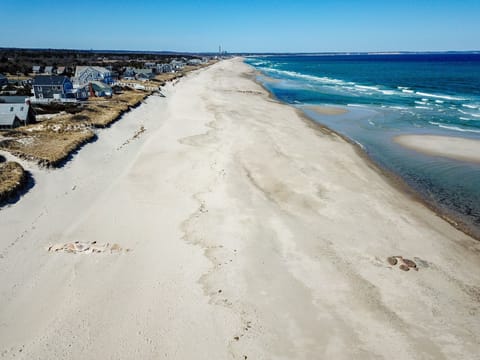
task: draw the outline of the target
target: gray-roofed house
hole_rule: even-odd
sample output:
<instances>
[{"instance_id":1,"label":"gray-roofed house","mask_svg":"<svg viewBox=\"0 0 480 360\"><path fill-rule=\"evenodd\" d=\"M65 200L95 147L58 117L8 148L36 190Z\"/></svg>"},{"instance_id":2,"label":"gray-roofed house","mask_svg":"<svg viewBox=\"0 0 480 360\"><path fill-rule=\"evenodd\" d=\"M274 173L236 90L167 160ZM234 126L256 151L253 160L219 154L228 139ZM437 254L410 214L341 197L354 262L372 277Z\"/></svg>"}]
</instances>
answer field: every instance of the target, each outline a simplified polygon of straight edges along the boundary
<instances>
[{"instance_id":1,"label":"gray-roofed house","mask_svg":"<svg viewBox=\"0 0 480 360\"><path fill-rule=\"evenodd\" d=\"M32 65L32 71L35 75L36 74L40 73L41 68L42 67L38 65L34 65L33 67Z\"/></svg>"},{"instance_id":2,"label":"gray-roofed house","mask_svg":"<svg viewBox=\"0 0 480 360\"><path fill-rule=\"evenodd\" d=\"M177 60L175 59L170 62L170 63L174 70L178 70L182 69L185 65L185 62L181 60Z\"/></svg>"},{"instance_id":3,"label":"gray-roofed house","mask_svg":"<svg viewBox=\"0 0 480 360\"><path fill-rule=\"evenodd\" d=\"M52 75L53 73L53 66L45 66L44 70L44 74L48 75Z\"/></svg>"},{"instance_id":4,"label":"gray-roofed house","mask_svg":"<svg viewBox=\"0 0 480 360\"><path fill-rule=\"evenodd\" d=\"M145 62L144 66L146 67L144 68L151 69L155 69L156 67L156 63L152 62Z\"/></svg>"},{"instance_id":5,"label":"gray-roofed house","mask_svg":"<svg viewBox=\"0 0 480 360\"><path fill-rule=\"evenodd\" d=\"M67 94L71 94L73 87L72 83L67 76L48 76L44 75L42 76L35 76L33 83L33 87L34 95L36 99L57 99L68 98Z\"/></svg>"},{"instance_id":6,"label":"gray-roofed house","mask_svg":"<svg viewBox=\"0 0 480 360\"><path fill-rule=\"evenodd\" d=\"M170 73L174 71L174 69L172 65L170 64L157 64L157 73Z\"/></svg>"},{"instance_id":7,"label":"gray-roofed house","mask_svg":"<svg viewBox=\"0 0 480 360\"><path fill-rule=\"evenodd\" d=\"M99 81L103 82L107 84L112 84L112 75L111 71L103 67L93 66L77 66L73 80L75 87L80 87L93 81Z\"/></svg>"},{"instance_id":8,"label":"gray-roofed house","mask_svg":"<svg viewBox=\"0 0 480 360\"><path fill-rule=\"evenodd\" d=\"M12 128L20 126L35 122L35 115L29 103L10 103L0 103L0 128Z\"/></svg>"},{"instance_id":9,"label":"gray-roofed house","mask_svg":"<svg viewBox=\"0 0 480 360\"><path fill-rule=\"evenodd\" d=\"M8 84L8 80L7 77L2 74L0 74L0 87Z\"/></svg>"},{"instance_id":10,"label":"gray-roofed house","mask_svg":"<svg viewBox=\"0 0 480 360\"><path fill-rule=\"evenodd\" d=\"M148 80L152 79L154 76L153 69L134 69L135 75L137 80L147 81Z\"/></svg>"},{"instance_id":11,"label":"gray-roofed house","mask_svg":"<svg viewBox=\"0 0 480 360\"><path fill-rule=\"evenodd\" d=\"M202 64L202 60L200 59L195 58L193 59L188 60L188 65L190 65L195 66L200 65Z\"/></svg>"}]
</instances>

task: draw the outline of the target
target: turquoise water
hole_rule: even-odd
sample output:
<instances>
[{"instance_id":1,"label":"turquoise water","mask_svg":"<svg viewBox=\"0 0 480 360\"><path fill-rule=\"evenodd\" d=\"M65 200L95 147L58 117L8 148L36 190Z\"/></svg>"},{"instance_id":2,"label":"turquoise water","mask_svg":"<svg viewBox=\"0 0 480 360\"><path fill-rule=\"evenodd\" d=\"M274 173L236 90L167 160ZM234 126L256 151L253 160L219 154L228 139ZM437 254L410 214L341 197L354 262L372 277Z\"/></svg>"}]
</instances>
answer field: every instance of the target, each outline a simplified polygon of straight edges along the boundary
<instances>
[{"instance_id":1,"label":"turquoise water","mask_svg":"<svg viewBox=\"0 0 480 360\"><path fill-rule=\"evenodd\" d=\"M409 54L404 55L280 56L249 58L245 61L265 75L257 77L278 99L298 107L314 120L325 125L358 143L375 162L400 176L428 202L466 225L475 235L480 236L480 165L471 163L424 155L401 147L392 141L392 137L403 134L431 134L480 139L480 54ZM331 116L319 115L307 109L305 105L338 105L350 110L347 114Z\"/></svg>"}]
</instances>

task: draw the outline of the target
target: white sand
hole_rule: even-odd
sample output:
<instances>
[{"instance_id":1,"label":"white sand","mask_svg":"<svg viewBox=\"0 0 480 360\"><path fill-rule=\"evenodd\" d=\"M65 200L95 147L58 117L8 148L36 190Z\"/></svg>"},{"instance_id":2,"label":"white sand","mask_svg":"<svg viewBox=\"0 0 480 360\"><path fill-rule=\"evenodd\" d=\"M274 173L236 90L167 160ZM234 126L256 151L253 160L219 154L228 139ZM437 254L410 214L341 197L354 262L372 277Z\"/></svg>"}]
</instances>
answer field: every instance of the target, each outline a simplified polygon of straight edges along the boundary
<instances>
[{"instance_id":1,"label":"white sand","mask_svg":"<svg viewBox=\"0 0 480 360\"><path fill-rule=\"evenodd\" d=\"M444 157L458 160L476 162L480 162L480 140L469 139L457 137L430 135L402 135L394 138L397 143L403 146L416 151L429 155Z\"/></svg>"},{"instance_id":2,"label":"white sand","mask_svg":"<svg viewBox=\"0 0 480 360\"><path fill-rule=\"evenodd\" d=\"M187 77L166 91L167 98L150 97L147 102L110 128L99 133L99 141L87 145L64 169L49 171L32 169L37 183L16 205L0 210L0 358L9 359L193 359L250 359L477 359L480 340L479 301L480 245L393 187L340 138L314 129L293 108L274 102L262 88L251 80L252 70L238 60L225 61ZM48 245L75 241L117 244L131 252L80 254L47 252ZM418 259L419 271L404 272L387 264L385 259L393 254ZM143 124L147 132L123 146Z\"/></svg>"}]
</instances>

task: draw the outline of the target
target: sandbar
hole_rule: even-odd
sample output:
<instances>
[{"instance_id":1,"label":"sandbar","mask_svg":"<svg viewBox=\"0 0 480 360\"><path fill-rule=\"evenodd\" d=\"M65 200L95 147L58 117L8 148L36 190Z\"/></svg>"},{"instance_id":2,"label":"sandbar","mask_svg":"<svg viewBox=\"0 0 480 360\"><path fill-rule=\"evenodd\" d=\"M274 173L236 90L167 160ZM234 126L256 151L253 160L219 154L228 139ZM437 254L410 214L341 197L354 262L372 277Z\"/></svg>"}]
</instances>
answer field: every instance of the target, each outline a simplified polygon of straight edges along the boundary
<instances>
[{"instance_id":1,"label":"sandbar","mask_svg":"<svg viewBox=\"0 0 480 360\"><path fill-rule=\"evenodd\" d=\"M349 111L343 108L330 106L306 106L305 109L310 110L318 114L319 115L340 115L345 114Z\"/></svg>"},{"instance_id":2,"label":"sandbar","mask_svg":"<svg viewBox=\"0 0 480 360\"><path fill-rule=\"evenodd\" d=\"M432 135L401 135L394 138L395 142L407 148L429 155L438 156L457 160L480 163L480 140L469 139L460 137L456 137Z\"/></svg>"}]
</instances>

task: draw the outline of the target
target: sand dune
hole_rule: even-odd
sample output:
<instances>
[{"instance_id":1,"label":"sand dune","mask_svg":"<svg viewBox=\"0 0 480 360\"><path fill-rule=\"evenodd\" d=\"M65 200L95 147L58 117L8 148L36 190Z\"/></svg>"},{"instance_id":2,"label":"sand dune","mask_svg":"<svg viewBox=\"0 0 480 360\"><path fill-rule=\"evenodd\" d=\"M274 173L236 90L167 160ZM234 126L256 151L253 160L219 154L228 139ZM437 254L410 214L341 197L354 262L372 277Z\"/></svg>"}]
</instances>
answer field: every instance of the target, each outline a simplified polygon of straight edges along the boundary
<instances>
[{"instance_id":1,"label":"sand dune","mask_svg":"<svg viewBox=\"0 0 480 360\"><path fill-rule=\"evenodd\" d=\"M0 210L0 357L7 359L245 359L477 359L480 334L479 310L480 244L454 228L423 206L398 191L358 154L352 145L304 120L295 109L274 101L253 79L253 70L236 58L192 74L165 90L166 98L152 97L109 129L98 132L99 141L87 145L66 167L51 172L30 167L37 184L16 205ZM113 244L128 251L85 251L91 244ZM50 251L55 243L60 251Z\"/></svg>"}]
</instances>

